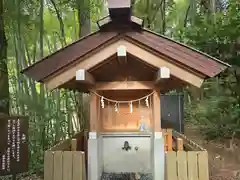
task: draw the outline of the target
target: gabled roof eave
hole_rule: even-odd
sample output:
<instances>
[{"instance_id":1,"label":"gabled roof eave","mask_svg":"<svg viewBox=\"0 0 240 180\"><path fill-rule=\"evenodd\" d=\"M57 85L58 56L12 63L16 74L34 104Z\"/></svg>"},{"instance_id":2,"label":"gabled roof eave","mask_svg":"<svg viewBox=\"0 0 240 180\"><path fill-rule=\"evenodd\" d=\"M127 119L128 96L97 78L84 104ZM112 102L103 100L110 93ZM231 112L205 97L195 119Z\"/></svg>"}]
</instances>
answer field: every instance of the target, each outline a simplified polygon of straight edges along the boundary
<instances>
[{"instance_id":1,"label":"gabled roof eave","mask_svg":"<svg viewBox=\"0 0 240 180\"><path fill-rule=\"evenodd\" d=\"M191 49L191 50L203 55L211 59L220 63L221 64L226 66L226 68L231 67L232 67L231 65L214 57L204 52L190 46L175 40L173 40L173 39L161 34L159 34L146 28L142 28L146 31L155 35L163 38L173 42L189 49Z\"/></svg>"}]
</instances>

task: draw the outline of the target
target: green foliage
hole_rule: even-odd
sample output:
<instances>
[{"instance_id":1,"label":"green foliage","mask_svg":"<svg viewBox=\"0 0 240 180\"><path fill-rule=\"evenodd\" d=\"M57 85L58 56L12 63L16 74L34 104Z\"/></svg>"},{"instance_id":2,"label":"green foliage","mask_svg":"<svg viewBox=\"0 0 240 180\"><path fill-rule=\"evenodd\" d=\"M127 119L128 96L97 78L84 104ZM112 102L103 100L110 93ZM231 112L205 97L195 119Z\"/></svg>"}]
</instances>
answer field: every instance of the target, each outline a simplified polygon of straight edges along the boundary
<instances>
[{"instance_id":1,"label":"green foliage","mask_svg":"<svg viewBox=\"0 0 240 180\"><path fill-rule=\"evenodd\" d=\"M67 138L77 132L82 130L86 125L88 108L87 103L87 96L61 90L50 92L43 86L26 77L20 73L21 70L45 56L50 54L62 47L78 39L79 37L79 30L82 25L77 13L84 14L91 7L90 17L85 17L94 23L102 11L102 1L98 0L91 1L85 0L83 6L76 6L79 2L83 4L83 1L47 0L36 1L34 0L10 0L4 2L4 10L5 30L8 42L8 54L7 61L8 65L10 100L11 107L10 110L12 115L16 114L29 116L29 137L30 159L30 170L38 171L42 169L43 163L43 155L44 151L61 140ZM43 2L43 15L40 11L40 7ZM4 82L4 87L8 88L8 84ZM41 45L43 42L43 49Z\"/></svg>"},{"instance_id":2,"label":"green foliage","mask_svg":"<svg viewBox=\"0 0 240 180\"><path fill-rule=\"evenodd\" d=\"M194 103L199 103L193 107L190 117L203 126L202 130L208 139L212 139L222 137L227 138L231 138L234 136L240 136L240 126L239 122L240 114L240 109L239 105L240 101L239 90L240 84L239 77L239 62L240 28L239 30L240 22L240 14L239 10L240 6L240 2L236 1L229 1L229 7L224 11L220 12L216 12L214 17L217 23L212 23L205 14L198 14L195 19L195 24L189 27L185 30L184 37L185 42L192 45L201 50L213 56L221 59L233 65L234 66L225 72L217 79L206 82L201 91L205 94L204 98L200 101Z\"/></svg>"},{"instance_id":3,"label":"green foliage","mask_svg":"<svg viewBox=\"0 0 240 180\"><path fill-rule=\"evenodd\" d=\"M240 107L238 103L238 99L234 96L227 92L224 87L218 86L219 90L217 94L215 89L215 95L211 94L209 97L205 96L203 100L202 100L196 104L190 106L191 112L189 115L192 121L194 119L201 128L202 132L205 134L207 139L223 138L232 138L233 133L240 133L240 123L239 119L240 115Z\"/></svg>"}]
</instances>

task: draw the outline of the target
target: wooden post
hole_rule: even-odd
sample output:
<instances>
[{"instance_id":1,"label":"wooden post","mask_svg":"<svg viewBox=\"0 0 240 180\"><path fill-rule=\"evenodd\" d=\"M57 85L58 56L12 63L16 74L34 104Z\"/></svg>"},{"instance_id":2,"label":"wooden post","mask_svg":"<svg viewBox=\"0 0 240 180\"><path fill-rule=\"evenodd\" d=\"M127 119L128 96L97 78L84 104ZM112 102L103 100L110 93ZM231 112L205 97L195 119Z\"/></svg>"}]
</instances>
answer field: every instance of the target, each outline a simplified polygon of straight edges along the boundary
<instances>
[{"instance_id":1,"label":"wooden post","mask_svg":"<svg viewBox=\"0 0 240 180\"><path fill-rule=\"evenodd\" d=\"M153 96L153 131L156 132L161 132L161 114L160 110L161 112L160 107L161 103L160 102L160 94L159 90L155 90Z\"/></svg>"},{"instance_id":2,"label":"wooden post","mask_svg":"<svg viewBox=\"0 0 240 180\"><path fill-rule=\"evenodd\" d=\"M77 139L72 139L71 142L71 151L77 151Z\"/></svg>"},{"instance_id":3,"label":"wooden post","mask_svg":"<svg viewBox=\"0 0 240 180\"><path fill-rule=\"evenodd\" d=\"M167 151L172 151L172 129L167 129L167 145L168 143L167 147Z\"/></svg>"},{"instance_id":4,"label":"wooden post","mask_svg":"<svg viewBox=\"0 0 240 180\"><path fill-rule=\"evenodd\" d=\"M183 151L183 140L181 138L177 138L177 151Z\"/></svg>"}]
</instances>

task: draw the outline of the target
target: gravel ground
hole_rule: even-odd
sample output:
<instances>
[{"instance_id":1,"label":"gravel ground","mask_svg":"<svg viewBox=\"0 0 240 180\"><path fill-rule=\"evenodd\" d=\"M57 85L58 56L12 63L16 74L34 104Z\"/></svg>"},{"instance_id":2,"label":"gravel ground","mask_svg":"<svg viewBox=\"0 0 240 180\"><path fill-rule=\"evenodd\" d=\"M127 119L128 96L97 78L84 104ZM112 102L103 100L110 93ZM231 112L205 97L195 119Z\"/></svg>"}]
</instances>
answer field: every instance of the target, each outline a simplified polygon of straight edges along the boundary
<instances>
[{"instance_id":1,"label":"gravel ground","mask_svg":"<svg viewBox=\"0 0 240 180\"><path fill-rule=\"evenodd\" d=\"M143 174L139 173L139 175L137 172L137 176L135 173L118 173L120 174L112 173L103 173L102 176L101 180L136 180L134 179L143 180L151 180L153 179L152 174Z\"/></svg>"},{"instance_id":2,"label":"gravel ground","mask_svg":"<svg viewBox=\"0 0 240 180\"><path fill-rule=\"evenodd\" d=\"M17 175L17 180L43 180L43 177L39 176L35 174L25 173L27 174L23 174ZM3 176L5 177L0 177L0 180L12 180L12 176Z\"/></svg>"}]
</instances>

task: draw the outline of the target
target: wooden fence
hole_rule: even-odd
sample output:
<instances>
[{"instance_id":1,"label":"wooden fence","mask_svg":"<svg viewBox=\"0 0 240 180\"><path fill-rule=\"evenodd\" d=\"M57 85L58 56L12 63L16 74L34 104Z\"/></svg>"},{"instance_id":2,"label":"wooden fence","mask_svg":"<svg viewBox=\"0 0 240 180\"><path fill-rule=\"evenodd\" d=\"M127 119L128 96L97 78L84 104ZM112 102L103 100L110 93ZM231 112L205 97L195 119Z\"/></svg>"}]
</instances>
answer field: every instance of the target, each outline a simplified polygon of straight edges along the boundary
<instances>
[{"instance_id":1,"label":"wooden fence","mask_svg":"<svg viewBox=\"0 0 240 180\"><path fill-rule=\"evenodd\" d=\"M76 134L71 138L62 141L57 144L45 152L44 161L44 180L86 180L86 174L87 174L86 170L87 162L87 149L87 131L83 131Z\"/></svg>"},{"instance_id":2,"label":"wooden fence","mask_svg":"<svg viewBox=\"0 0 240 180\"><path fill-rule=\"evenodd\" d=\"M44 161L44 180L86 180L85 156L85 153L80 151L47 151L45 152Z\"/></svg>"},{"instance_id":3,"label":"wooden fence","mask_svg":"<svg viewBox=\"0 0 240 180\"><path fill-rule=\"evenodd\" d=\"M184 142L182 138L182 135L181 137L177 135L178 136L174 136L174 134L172 133L176 132L172 129L162 129L163 134L164 138L164 144L165 152L169 152L174 150L179 151L183 151L184 149Z\"/></svg>"},{"instance_id":4,"label":"wooden fence","mask_svg":"<svg viewBox=\"0 0 240 180\"><path fill-rule=\"evenodd\" d=\"M202 147L193 141L188 138L183 134L180 133L174 130L172 130L172 133L173 139L178 140L176 139L181 139L182 143L183 144L185 149L188 151L206 151L206 149Z\"/></svg>"},{"instance_id":5,"label":"wooden fence","mask_svg":"<svg viewBox=\"0 0 240 180\"><path fill-rule=\"evenodd\" d=\"M61 141L54 146L49 149L49 151L56 151L60 150L63 151L67 151L71 150L72 140L72 139L76 139L77 140L76 144L77 142L77 147L76 147L78 151L84 151L88 148L87 147L88 131L86 129L85 131L79 132L74 135L73 136L73 137L66 139L62 141Z\"/></svg>"},{"instance_id":6,"label":"wooden fence","mask_svg":"<svg viewBox=\"0 0 240 180\"><path fill-rule=\"evenodd\" d=\"M165 167L166 173L166 180L209 180L208 160L208 156L207 151L180 151L176 152L172 151L174 152L166 152L166 163Z\"/></svg>"}]
</instances>

